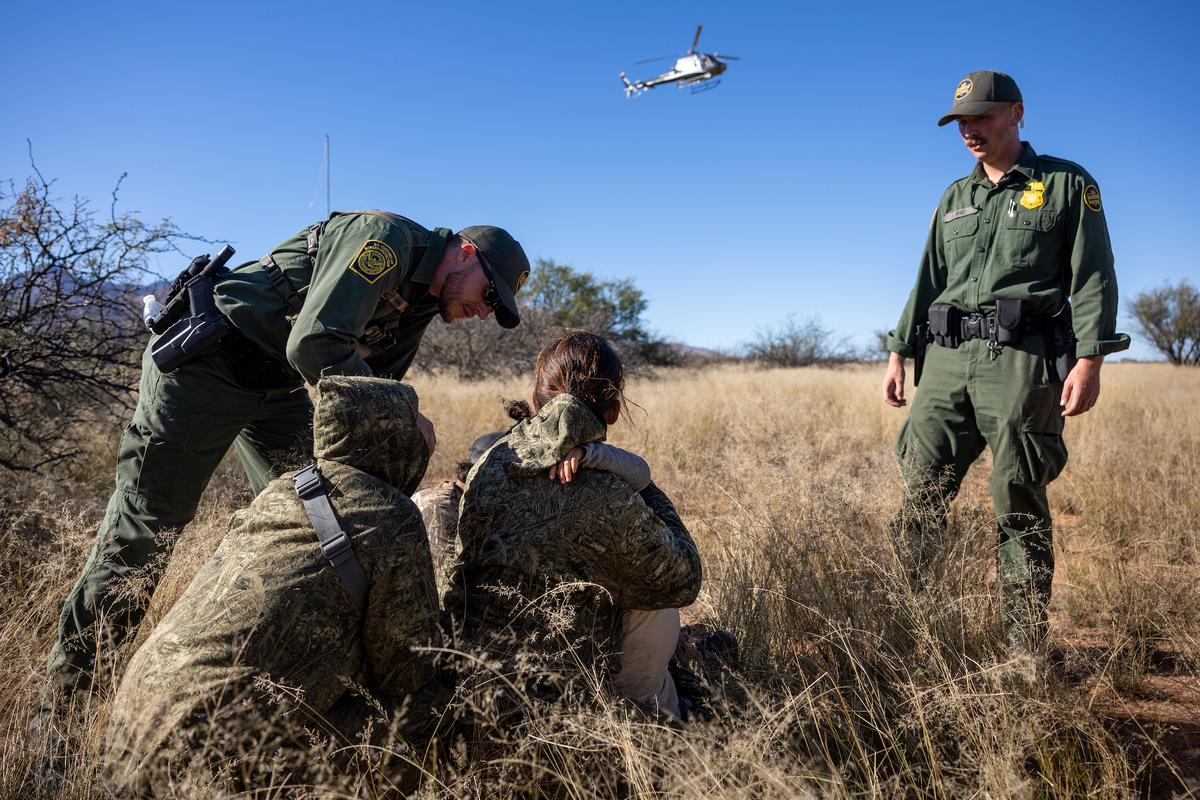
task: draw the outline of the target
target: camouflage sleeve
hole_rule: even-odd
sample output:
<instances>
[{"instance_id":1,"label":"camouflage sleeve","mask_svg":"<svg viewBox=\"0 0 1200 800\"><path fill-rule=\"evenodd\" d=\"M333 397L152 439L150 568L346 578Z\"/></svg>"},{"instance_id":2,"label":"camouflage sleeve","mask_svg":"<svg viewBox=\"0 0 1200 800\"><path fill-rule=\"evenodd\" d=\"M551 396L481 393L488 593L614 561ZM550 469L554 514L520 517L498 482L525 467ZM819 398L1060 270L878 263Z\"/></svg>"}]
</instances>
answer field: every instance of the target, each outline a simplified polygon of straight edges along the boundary
<instances>
[{"instance_id":1,"label":"camouflage sleeve","mask_svg":"<svg viewBox=\"0 0 1200 800\"><path fill-rule=\"evenodd\" d=\"M887 334L887 351L907 357L913 357L916 326L926 320L929 307L946 286L947 273L942 232L942 215L943 197L934 213L919 267L916 281L896 327Z\"/></svg>"},{"instance_id":2,"label":"camouflage sleeve","mask_svg":"<svg viewBox=\"0 0 1200 800\"><path fill-rule=\"evenodd\" d=\"M419 509L425 525L436 571L441 570L448 560L455 554L457 533L459 504L461 493L454 491L454 484L449 484L423 490L414 495L412 499Z\"/></svg>"},{"instance_id":3,"label":"camouflage sleeve","mask_svg":"<svg viewBox=\"0 0 1200 800\"><path fill-rule=\"evenodd\" d=\"M409 259L410 247L402 229L372 215L348 215L327 227L323 235L302 310L296 319L286 345L287 361L310 383L315 384L320 377L331 375L372 376L372 370L354 346L374 314L385 291L395 288Z\"/></svg>"},{"instance_id":4,"label":"camouflage sleeve","mask_svg":"<svg viewBox=\"0 0 1200 800\"><path fill-rule=\"evenodd\" d=\"M381 546L378 557L372 557L368 567L370 584L363 628L363 641L369 688L384 694L403 695L423 685L435 675L434 660L431 654L416 649L436 642L439 630L439 606L431 557L420 516L415 506L404 497L389 521L388 542Z\"/></svg>"},{"instance_id":5,"label":"camouflage sleeve","mask_svg":"<svg viewBox=\"0 0 1200 800\"><path fill-rule=\"evenodd\" d=\"M700 590L702 577L701 560L696 546L670 500L655 484L651 483L638 494L643 502L633 504L629 510L631 518L623 521L618 555L623 566L620 587L623 605L630 609L651 610L684 606L694 601Z\"/></svg>"},{"instance_id":6,"label":"camouflage sleeve","mask_svg":"<svg viewBox=\"0 0 1200 800\"><path fill-rule=\"evenodd\" d=\"M1115 332L1118 307L1118 296L1113 254L1099 190L1093 179L1085 171L1076 178L1067 217L1068 224L1073 227L1074 233L1071 245L1069 286L1072 300L1073 326L1078 341L1076 351L1077 356L1102 355L1128 349L1130 342L1128 335Z\"/></svg>"}]
</instances>

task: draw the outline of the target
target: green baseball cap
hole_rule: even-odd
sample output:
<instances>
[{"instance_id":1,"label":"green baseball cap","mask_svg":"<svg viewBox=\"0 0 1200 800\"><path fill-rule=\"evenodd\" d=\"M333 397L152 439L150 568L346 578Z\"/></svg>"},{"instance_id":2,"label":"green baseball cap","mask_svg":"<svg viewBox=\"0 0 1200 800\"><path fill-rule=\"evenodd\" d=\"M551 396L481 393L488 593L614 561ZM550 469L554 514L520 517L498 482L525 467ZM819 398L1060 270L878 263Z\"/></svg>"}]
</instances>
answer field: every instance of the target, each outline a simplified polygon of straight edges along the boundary
<instances>
[{"instance_id":1,"label":"green baseball cap","mask_svg":"<svg viewBox=\"0 0 1200 800\"><path fill-rule=\"evenodd\" d=\"M460 230L457 235L474 244L483 257L491 273L501 305L495 309L496 320L503 328L514 328L520 323L519 312L515 298L529 276L530 263L521 245L504 229L492 226L473 226Z\"/></svg>"},{"instance_id":2,"label":"green baseball cap","mask_svg":"<svg viewBox=\"0 0 1200 800\"><path fill-rule=\"evenodd\" d=\"M1013 78L1006 74L989 70L970 73L957 84L953 95L954 99L952 109L937 122L940 127L961 116L974 116L986 113L1001 103L1013 103L1022 101L1022 95Z\"/></svg>"}]
</instances>

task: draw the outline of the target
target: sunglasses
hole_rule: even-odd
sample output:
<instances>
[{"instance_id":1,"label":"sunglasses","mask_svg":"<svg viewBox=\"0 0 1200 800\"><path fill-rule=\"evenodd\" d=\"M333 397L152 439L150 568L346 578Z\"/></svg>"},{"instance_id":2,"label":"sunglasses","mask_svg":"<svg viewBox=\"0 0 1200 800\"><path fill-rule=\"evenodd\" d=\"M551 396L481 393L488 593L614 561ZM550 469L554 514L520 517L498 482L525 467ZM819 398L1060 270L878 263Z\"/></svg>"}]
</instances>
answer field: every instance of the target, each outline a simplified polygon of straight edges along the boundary
<instances>
[{"instance_id":1,"label":"sunglasses","mask_svg":"<svg viewBox=\"0 0 1200 800\"><path fill-rule=\"evenodd\" d=\"M476 254L482 270L489 285L483 296L483 301L494 310L498 309L502 302L497 290L492 270L488 264L481 250L476 245Z\"/></svg>"}]
</instances>

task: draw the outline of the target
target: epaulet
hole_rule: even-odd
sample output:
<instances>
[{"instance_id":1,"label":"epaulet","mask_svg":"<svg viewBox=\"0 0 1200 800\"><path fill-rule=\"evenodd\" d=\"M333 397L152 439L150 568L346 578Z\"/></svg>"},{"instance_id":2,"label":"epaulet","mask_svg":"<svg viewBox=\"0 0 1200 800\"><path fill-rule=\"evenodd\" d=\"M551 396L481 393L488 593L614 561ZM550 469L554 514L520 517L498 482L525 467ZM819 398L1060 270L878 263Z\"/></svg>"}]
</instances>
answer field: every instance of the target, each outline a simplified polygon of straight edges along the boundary
<instances>
[{"instance_id":1,"label":"epaulet","mask_svg":"<svg viewBox=\"0 0 1200 800\"><path fill-rule=\"evenodd\" d=\"M1053 156L1043 155L1039 154L1037 157L1039 161L1061 167L1065 167L1067 171L1076 173L1082 175L1090 175L1087 170L1077 163L1069 160Z\"/></svg>"},{"instance_id":2,"label":"epaulet","mask_svg":"<svg viewBox=\"0 0 1200 800\"><path fill-rule=\"evenodd\" d=\"M967 184L971 180L973 173L970 173L953 181L944 189L943 196L950 191L961 184Z\"/></svg>"}]
</instances>

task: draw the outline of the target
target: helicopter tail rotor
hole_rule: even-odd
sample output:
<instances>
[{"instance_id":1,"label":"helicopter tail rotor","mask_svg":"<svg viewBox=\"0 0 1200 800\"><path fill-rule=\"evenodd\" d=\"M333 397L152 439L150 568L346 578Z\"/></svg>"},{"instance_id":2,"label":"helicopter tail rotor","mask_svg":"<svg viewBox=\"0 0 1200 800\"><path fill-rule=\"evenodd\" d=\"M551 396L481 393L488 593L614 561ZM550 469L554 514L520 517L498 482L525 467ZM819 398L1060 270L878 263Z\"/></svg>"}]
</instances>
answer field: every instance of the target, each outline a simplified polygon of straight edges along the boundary
<instances>
[{"instance_id":1,"label":"helicopter tail rotor","mask_svg":"<svg viewBox=\"0 0 1200 800\"><path fill-rule=\"evenodd\" d=\"M626 73L622 71L620 77L625 87L625 91L627 98L634 96L638 93L640 87L632 82L627 78Z\"/></svg>"}]
</instances>

